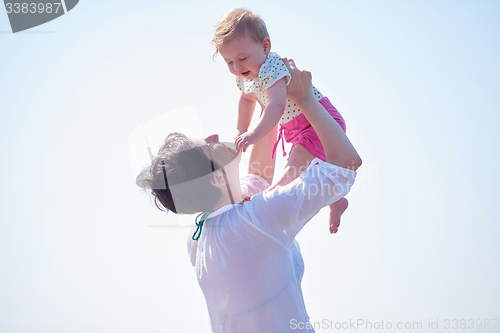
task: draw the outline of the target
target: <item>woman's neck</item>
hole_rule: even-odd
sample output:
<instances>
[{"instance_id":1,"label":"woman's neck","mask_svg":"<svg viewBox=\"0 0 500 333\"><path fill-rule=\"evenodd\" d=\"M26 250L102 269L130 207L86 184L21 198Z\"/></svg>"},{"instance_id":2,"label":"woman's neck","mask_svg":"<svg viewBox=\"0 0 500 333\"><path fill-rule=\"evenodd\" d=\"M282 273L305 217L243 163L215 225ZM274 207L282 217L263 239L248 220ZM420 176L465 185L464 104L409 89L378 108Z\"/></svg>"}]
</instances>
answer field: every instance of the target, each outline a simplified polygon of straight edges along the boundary
<instances>
[{"instance_id":1,"label":"woman's neck","mask_svg":"<svg viewBox=\"0 0 500 333\"><path fill-rule=\"evenodd\" d=\"M214 206L213 211L217 210L227 205L234 204L238 204L243 202L245 198L240 187L239 191L232 191L232 201L231 199L228 193L229 192L225 192L219 203Z\"/></svg>"}]
</instances>

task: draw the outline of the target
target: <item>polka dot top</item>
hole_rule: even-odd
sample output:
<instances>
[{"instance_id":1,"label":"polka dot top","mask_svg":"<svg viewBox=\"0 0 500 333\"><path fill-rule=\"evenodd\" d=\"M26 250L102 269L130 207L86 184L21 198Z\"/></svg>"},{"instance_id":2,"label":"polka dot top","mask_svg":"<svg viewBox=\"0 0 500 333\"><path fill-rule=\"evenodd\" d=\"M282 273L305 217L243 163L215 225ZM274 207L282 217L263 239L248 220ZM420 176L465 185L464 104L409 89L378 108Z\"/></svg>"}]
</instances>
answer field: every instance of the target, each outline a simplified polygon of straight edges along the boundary
<instances>
[{"instance_id":1,"label":"polka dot top","mask_svg":"<svg viewBox=\"0 0 500 333\"><path fill-rule=\"evenodd\" d=\"M270 52L264 63L260 69L259 76L252 80L248 80L242 77L236 77L237 85L240 90L246 94L254 93L259 100L266 106L269 104L269 100L267 92L267 88L271 87L277 81L284 77L288 86L291 76L287 68L279 55L274 52ZM287 99L287 101L282 117L279 122L281 124L285 124L301 114L301 110L293 100ZM319 101L323 96L313 85L313 93Z\"/></svg>"}]
</instances>

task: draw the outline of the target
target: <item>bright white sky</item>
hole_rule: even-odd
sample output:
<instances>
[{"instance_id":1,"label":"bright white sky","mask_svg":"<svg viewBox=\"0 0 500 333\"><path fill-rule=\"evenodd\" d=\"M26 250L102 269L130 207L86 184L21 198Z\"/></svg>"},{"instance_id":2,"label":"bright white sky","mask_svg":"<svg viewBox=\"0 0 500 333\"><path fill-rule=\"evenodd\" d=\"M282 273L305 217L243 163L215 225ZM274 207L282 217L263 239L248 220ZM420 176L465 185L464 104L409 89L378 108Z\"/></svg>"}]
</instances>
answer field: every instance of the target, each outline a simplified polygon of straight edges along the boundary
<instances>
[{"instance_id":1,"label":"bright white sky","mask_svg":"<svg viewBox=\"0 0 500 333\"><path fill-rule=\"evenodd\" d=\"M210 43L213 25L226 10L243 6L262 14L271 35L273 51L296 60L299 67L312 71L315 83L347 119L348 135L364 160L338 235L328 234L326 209L316 216L298 236L306 263L303 291L311 321L349 322L361 319L376 322L422 322L424 332L436 319L442 332L447 319L491 321L500 317L500 227L496 215L499 159L500 33L500 1L252 1L122 1L118 3L82 1L71 12L52 22L18 34L11 34L7 15L0 12L0 155L2 159L0 201L0 332L209 332L207 310L186 253L187 228L166 227L180 222L157 211L134 184L134 172L141 154L133 135L142 124L155 124L149 143L155 150L171 128L184 132L219 133L222 140L233 139L238 91L220 56L214 63ZM192 123L178 116L181 109L190 111ZM475 326L472 331L495 332ZM279 169L286 162L280 156Z\"/></svg>"}]
</instances>

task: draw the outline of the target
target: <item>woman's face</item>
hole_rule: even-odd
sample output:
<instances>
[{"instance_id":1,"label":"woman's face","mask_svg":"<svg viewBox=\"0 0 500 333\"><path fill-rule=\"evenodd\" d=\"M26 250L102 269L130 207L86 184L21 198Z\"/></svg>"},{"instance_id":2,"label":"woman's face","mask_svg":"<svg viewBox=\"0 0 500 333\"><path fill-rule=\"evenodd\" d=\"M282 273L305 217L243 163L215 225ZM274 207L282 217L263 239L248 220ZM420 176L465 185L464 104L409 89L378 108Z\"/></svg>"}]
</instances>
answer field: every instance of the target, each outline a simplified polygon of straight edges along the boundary
<instances>
[{"instance_id":1,"label":"woman's face","mask_svg":"<svg viewBox=\"0 0 500 333\"><path fill-rule=\"evenodd\" d=\"M199 138L189 138L196 145L201 147L207 156L207 157L212 159L215 163L223 168L226 175L227 183L226 185L230 187L233 197L234 203L238 203L242 201L242 196L240 183L239 168L242 153L236 149L234 143L220 143L218 135L216 134L203 139Z\"/></svg>"},{"instance_id":2,"label":"woman's face","mask_svg":"<svg viewBox=\"0 0 500 333\"><path fill-rule=\"evenodd\" d=\"M236 148L235 143L220 143L218 135L214 134L209 136L204 139L198 138L189 138L196 146L200 146L208 157L213 159L218 165L224 167L235 160L237 160L238 167L241 158L241 154Z\"/></svg>"}]
</instances>

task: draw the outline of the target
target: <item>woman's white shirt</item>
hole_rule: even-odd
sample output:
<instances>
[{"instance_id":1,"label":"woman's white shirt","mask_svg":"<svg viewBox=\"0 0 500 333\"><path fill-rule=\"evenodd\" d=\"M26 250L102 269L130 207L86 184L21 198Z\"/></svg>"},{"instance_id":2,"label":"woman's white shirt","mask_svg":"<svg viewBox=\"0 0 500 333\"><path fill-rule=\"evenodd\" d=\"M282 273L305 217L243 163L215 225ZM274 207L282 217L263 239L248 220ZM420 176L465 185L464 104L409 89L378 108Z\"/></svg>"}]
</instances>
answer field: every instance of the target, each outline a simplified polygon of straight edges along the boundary
<instances>
[{"instance_id":1,"label":"woman's white shirt","mask_svg":"<svg viewBox=\"0 0 500 333\"><path fill-rule=\"evenodd\" d=\"M241 179L242 192L254 197L243 204L227 205L212 213L204 224L199 240L194 242L191 238L195 228L190 233L188 241L188 252L207 303L213 333L275 332L297 332L290 323L295 322L306 323L309 319L304 304L300 283L303 275L304 265L295 237L305 224L322 208L331 204L347 194L355 180L356 172L314 159L301 176L285 187L277 187L271 191L263 191L270 185L258 175L247 175ZM306 332L315 332L307 329L299 331Z\"/></svg>"}]
</instances>

